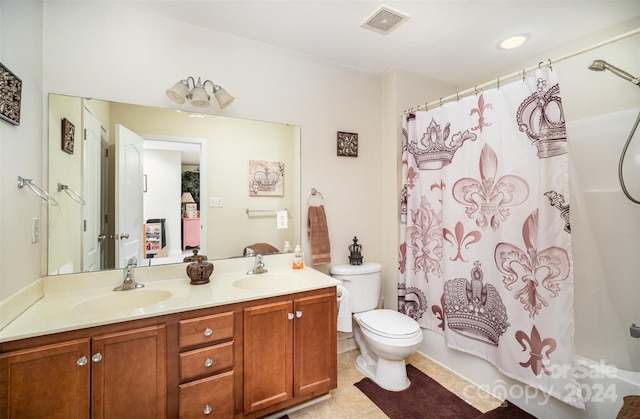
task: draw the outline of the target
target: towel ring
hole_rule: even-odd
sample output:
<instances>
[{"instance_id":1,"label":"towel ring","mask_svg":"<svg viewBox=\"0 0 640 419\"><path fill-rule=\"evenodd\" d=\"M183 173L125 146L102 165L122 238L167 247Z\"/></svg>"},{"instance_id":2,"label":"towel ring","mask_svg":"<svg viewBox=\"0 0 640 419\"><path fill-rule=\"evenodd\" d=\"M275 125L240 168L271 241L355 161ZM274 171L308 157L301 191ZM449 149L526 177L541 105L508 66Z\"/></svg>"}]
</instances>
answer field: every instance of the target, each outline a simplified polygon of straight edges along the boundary
<instances>
[{"instance_id":1,"label":"towel ring","mask_svg":"<svg viewBox=\"0 0 640 419\"><path fill-rule=\"evenodd\" d=\"M312 188L311 190L311 194L309 196L307 201L308 205L312 205L311 202L311 201L313 197L318 197L319 195L320 203L316 205L323 205L324 203L324 198L322 194L316 188Z\"/></svg>"}]
</instances>

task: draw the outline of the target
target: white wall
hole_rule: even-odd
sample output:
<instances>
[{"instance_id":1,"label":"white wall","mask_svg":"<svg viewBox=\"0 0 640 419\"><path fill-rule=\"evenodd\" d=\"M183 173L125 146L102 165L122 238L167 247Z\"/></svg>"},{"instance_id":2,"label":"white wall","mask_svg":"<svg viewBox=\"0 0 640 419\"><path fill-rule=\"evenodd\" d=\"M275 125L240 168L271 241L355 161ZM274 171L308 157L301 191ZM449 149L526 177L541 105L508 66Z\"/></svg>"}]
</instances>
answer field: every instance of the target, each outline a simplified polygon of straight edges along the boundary
<instances>
[{"instance_id":1,"label":"white wall","mask_svg":"<svg viewBox=\"0 0 640 419\"><path fill-rule=\"evenodd\" d=\"M31 178L40 186L45 187L47 182L43 175L43 148L45 144L43 122L45 118L46 102L42 84L43 61L42 56L43 49L42 6L39 2L4 2L0 3L0 62L22 80L21 126L14 126L0 120L0 300L38 278L46 265L46 259L42 259L44 246L42 241L33 245L31 241L31 228L34 217L41 219L42 238L46 237L46 205L29 190L17 188L17 176Z\"/></svg>"}]
</instances>

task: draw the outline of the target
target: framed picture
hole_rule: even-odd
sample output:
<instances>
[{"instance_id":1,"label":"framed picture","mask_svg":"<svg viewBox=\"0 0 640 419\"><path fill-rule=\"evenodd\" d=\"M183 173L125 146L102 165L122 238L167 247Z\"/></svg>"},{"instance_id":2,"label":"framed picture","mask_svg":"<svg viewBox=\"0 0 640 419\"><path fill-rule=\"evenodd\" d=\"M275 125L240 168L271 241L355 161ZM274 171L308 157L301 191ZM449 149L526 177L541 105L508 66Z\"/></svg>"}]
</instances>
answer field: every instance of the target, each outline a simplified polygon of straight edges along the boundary
<instances>
[{"instance_id":1,"label":"framed picture","mask_svg":"<svg viewBox=\"0 0 640 419\"><path fill-rule=\"evenodd\" d=\"M358 157L358 133L341 132L337 132L337 156Z\"/></svg>"},{"instance_id":2,"label":"framed picture","mask_svg":"<svg viewBox=\"0 0 640 419\"><path fill-rule=\"evenodd\" d=\"M21 94L22 92L22 81L1 63L0 64L0 117L14 125L20 125Z\"/></svg>"},{"instance_id":3,"label":"framed picture","mask_svg":"<svg viewBox=\"0 0 640 419\"><path fill-rule=\"evenodd\" d=\"M273 162L258 160L249 160L249 196L284 196L284 163L280 162Z\"/></svg>"},{"instance_id":4,"label":"framed picture","mask_svg":"<svg viewBox=\"0 0 640 419\"><path fill-rule=\"evenodd\" d=\"M75 127L70 121L63 117L62 122L62 145L61 143L62 150L72 155L74 151Z\"/></svg>"}]
</instances>

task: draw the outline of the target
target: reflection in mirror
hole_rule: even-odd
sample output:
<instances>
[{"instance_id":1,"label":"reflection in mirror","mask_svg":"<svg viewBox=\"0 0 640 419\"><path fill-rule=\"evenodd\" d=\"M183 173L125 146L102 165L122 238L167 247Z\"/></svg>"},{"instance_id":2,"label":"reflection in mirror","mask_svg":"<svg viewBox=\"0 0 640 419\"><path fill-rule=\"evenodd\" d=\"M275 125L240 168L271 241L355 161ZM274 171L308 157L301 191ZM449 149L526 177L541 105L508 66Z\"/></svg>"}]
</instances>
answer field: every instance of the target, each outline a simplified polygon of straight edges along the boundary
<instances>
[{"instance_id":1,"label":"reflection in mirror","mask_svg":"<svg viewBox=\"0 0 640 419\"><path fill-rule=\"evenodd\" d=\"M282 251L285 243L300 243L300 128L296 126L171 110L51 94L49 98L49 190L60 203L58 207L49 206L47 271L50 275L122 268L131 257L136 257L139 266L181 262L195 250L211 259L243 257L245 247L257 243L266 243ZM73 135L63 135L63 119L73 126ZM190 193L194 202L183 202L184 193Z\"/></svg>"}]
</instances>

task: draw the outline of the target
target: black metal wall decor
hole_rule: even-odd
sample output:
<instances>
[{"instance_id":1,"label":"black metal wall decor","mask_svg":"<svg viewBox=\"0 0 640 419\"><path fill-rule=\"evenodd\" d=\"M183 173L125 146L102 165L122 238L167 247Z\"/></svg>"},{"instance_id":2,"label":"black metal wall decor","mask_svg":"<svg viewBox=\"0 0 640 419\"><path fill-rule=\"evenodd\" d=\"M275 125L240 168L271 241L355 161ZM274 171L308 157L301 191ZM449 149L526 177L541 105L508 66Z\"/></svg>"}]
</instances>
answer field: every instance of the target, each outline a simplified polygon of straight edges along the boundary
<instances>
[{"instance_id":1,"label":"black metal wall decor","mask_svg":"<svg viewBox=\"0 0 640 419\"><path fill-rule=\"evenodd\" d=\"M356 236L354 236L353 240L353 244L349 245L348 247L350 251L349 261L351 265L361 265L362 263L363 258L361 253L362 249L362 245L358 244L358 240Z\"/></svg>"},{"instance_id":2,"label":"black metal wall decor","mask_svg":"<svg viewBox=\"0 0 640 419\"><path fill-rule=\"evenodd\" d=\"M62 139L62 143L61 144L62 150L70 154L73 154L74 150L75 131L75 127L70 121L63 117L62 122L62 131L61 135Z\"/></svg>"},{"instance_id":3,"label":"black metal wall decor","mask_svg":"<svg viewBox=\"0 0 640 419\"><path fill-rule=\"evenodd\" d=\"M14 125L20 125L21 94L22 92L22 81L13 73L0 62L0 118L5 120Z\"/></svg>"},{"instance_id":4,"label":"black metal wall decor","mask_svg":"<svg viewBox=\"0 0 640 419\"><path fill-rule=\"evenodd\" d=\"M337 156L358 157L358 133L339 132L337 134Z\"/></svg>"}]
</instances>

